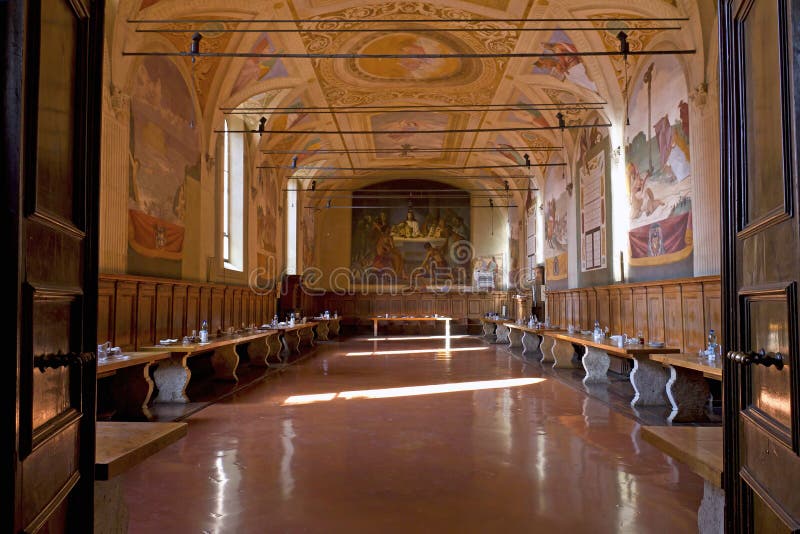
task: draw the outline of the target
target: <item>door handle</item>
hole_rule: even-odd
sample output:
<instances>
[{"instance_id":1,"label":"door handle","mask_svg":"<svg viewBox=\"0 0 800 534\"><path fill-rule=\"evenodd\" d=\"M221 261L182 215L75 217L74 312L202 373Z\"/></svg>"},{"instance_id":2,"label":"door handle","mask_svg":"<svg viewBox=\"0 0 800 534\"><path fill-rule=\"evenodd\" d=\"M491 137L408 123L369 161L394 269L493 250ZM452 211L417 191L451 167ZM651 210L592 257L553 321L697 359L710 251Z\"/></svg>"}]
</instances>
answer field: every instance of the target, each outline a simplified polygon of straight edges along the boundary
<instances>
[{"instance_id":1,"label":"door handle","mask_svg":"<svg viewBox=\"0 0 800 534\"><path fill-rule=\"evenodd\" d=\"M784 356L779 352L774 353L765 351L763 348L758 352L752 351L746 352L732 351L727 354L728 359L741 364L746 365L754 364L769 367L774 365L777 370L782 370L784 366Z\"/></svg>"},{"instance_id":2,"label":"door handle","mask_svg":"<svg viewBox=\"0 0 800 534\"><path fill-rule=\"evenodd\" d=\"M90 352L76 353L78 352L63 353L60 351L57 353L53 353L34 356L34 366L38 368L42 374L47 369L55 369L72 366L82 366L94 360L96 356L95 352Z\"/></svg>"}]
</instances>

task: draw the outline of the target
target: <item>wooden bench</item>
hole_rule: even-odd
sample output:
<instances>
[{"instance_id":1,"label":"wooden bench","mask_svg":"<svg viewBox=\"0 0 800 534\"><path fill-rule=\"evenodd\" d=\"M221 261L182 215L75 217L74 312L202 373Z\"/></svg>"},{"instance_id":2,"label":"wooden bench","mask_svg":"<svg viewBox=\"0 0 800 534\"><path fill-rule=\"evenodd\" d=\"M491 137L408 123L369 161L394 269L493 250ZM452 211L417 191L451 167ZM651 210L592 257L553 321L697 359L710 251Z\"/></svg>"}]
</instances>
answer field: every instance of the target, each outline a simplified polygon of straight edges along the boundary
<instances>
[{"instance_id":1,"label":"wooden bench","mask_svg":"<svg viewBox=\"0 0 800 534\"><path fill-rule=\"evenodd\" d=\"M704 479L704 494L698 512L698 529L701 534L721 534L724 530L724 506L725 500L723 488L723 429L719 427L666 427L644 426L641 431L642 438L677 460L687 465L691 471Z\"/></svg>"},{"instance_id":2,"label":"wooden bench","mask_svg":"<svg viewBox=\"0 0 800 534\"><path fill-rule=\"evenodd\" d=\"M110 533L123 533L127 531L128 521L128 512L124 498L120 475L143 460L187 435L188 423L122 422L98 422L96 426L95 479L95 532Z\"/></svg>"},{"instance_id":3,"label":"wooden bench","mask_svg":"<svg viewBox=\"0 0 800 534\"><path fill-rule=\"evenodd\" d=\"M97 368L98 388L98 413L102 412L127 420L150 420L152 416L149 406L154 388L154 383L150 376L151 365L170 358L170 352L140 351L112 355L103 360L98 360Z\"/></svg>"},{"instance_id":4,"label":"wooden bench","mask_svg":"<svg viewBox=\"0 0 800 534\"><path fill-rule=\"evenodd\" d=\"M685 422L697 420L703 416L710 397L710 391L708 379L722 382L722 360L718 358L714 360L710 360L706 357L695 354L679 353L681 354L653 355L652 359L659 362L669 370L669 377L666 387L666 392L672 408L672 412L668 417L669 422Z\"/></svg>"}]
</instances>

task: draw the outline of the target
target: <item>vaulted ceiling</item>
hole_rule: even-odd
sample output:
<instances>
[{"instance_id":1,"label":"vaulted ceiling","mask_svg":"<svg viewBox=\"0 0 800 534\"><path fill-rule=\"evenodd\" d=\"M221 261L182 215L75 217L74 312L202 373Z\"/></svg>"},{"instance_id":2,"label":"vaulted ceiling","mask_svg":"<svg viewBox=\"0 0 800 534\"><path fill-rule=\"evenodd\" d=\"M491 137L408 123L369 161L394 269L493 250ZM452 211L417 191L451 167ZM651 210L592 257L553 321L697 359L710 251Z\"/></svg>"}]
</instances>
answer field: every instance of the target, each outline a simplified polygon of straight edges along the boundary
<instances>
[{"instance_id":1,"label":"vaulted ceiling","mask_svg":"<svg viewBox=\"0 0 800 534\"><path fill-rule=\"evenodd\" d=\"M185 57L177 59L195 88L198 117L202 117L204 150L211 155L216 132L223 126L225 109L290 108L275 114L258 110L243 116L247 129L256 129L262 116L267 119L265 133L258 140L265 164L289 168L294 154L298 165L364 169L443 168L425 174L441 175L494 174L498 180L474 179L473 184L501 183L504 177L519 175L519 168L448 170L444 168L521 164L527 152L534 163L552 162L571 152L583 130L558 130L556 114L563 111L567 124L619 123L625 115L625 64L622 57L609 55L565 56L544 57L345 58ZM110 6L107 30L113 65L111 84L125 88L140 56L123 56L123 52L189 51L193 29L202 32L201 52L331 54L531 54L569 51L618 52L617 32L626 27L631 51L695 49L694 55L680 56L691 84L703 82L713 12L691 0L596 1L592 0L499 0L379 2L318 0L245 1L239 0L122 0ZM325 180L325 175L359 175L364 185L381 179L386 171L311 171L321 188L352 186L352 182ZM627 17L647 18L688 17L689 21L611 21ZM644 56L630 56L626 69L633 74ZM252 20L306 20L269 26ZM173 21L159 25L131 23L133 19ZM377 106L410 106L403 112L389 112ZM355 108L364 111L331 113L323 108ZM546 22L541 19L594 19L589 21ZM452 106L424 111L412 108L422 106ZM157 33L136 32L144 28L165 30ZM369 28L384 30L372 32L343 31ZM178 21L204 19L202 25ZM534 103L541 109L518 109ZM373 19L405 21L371 23ZM502 147L493 153L479 149ZM566 151L552 149L564 144Z\"/></svg>"}]
</instances>

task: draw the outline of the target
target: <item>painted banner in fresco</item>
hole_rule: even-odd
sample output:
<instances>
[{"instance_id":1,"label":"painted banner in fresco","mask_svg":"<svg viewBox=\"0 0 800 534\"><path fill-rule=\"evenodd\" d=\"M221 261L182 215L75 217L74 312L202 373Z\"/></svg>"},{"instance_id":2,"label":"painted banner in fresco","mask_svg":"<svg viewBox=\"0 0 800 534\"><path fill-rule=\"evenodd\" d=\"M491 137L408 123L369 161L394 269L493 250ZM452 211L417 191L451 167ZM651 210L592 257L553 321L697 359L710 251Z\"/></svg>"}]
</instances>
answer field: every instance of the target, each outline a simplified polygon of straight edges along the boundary
<instances>
[{"instance_id":1,"label":"painted banner in fresco","mask_svg":"<svg viewBox=\"0 0 800 534\"><path fill-rule=\"evenodd\" d=\"M561 167L550 167L546 174L544 199L545 205L545 243L544 247L546 278L548 282L553 281L566 280L568 276L568 240L567 223L570 199L570 195L567 191L567 181ZM553 162L560 163L560 159Z\"/></svg>"},{"instance_id":2,"label":"painted banner in fresco","mask_svg":"<svg viewBox=\"0 0 800 534\"><path fill-rule=\"evenodd\" d=\"M691 227L692 181L689 142L689 111L686 81L681 66L674 57L660 56L647 62L631 96L629 133L627 141L627 174L630 196L630 264L633 268L663 266L687 259L692 253ZM686 265L682 271L671 273L675 276L692 276L691 265ZM649 241L663 243L654 247Z\"/></svg>"},{"instance_id":3,"label":"painted banner in fresco","mask_svg":"<svg viewBox=\"0 0 800 534\"><path fill-rule=\"evenodd\" d=\"M472 284L473 254L470 227L470 198L468 193L459 194L457 189L444 200L422 199L414 200L411 207L406 199L382 199L377 201L380 207L374 208L367 207L376 204L376 200L361 197L369 194L369 187L353 194L351 269L356 280L364 280L377 276L382 280L411 281L417 283L437 283ZM435 184L439 190L443 184Z\"/></svg>"},{"instance_id":4,"label":"painted banner in fresco","mask_svg":"<svg viewBox=\"0 0 800 534\"><path fill-rule=\"evenodd\" d=\"M630 234L631 259L636 261L636 265L658 265L662 263L679 261L688 257L692 250L691 212L687 212L632 230Z\"/></svg>"},{"instance_id":5,"label":"painted banner in fresco","mask_svg":"<svg viewBox=\"0 0 800 534\"><path fill-rule=\"evenodd\" d=\"M137 73L131 96L131 175L129 197L129 244L134 251L149 258L180 260L183 246L183 230L186 207L185 184L187 178L200 179L200 159L198 135L194 125L193 100L184 79L172 61L159 57L148 57L143 60Z\"/></svg>"},{"instance_id":6,"label":"painted banner in fresco","mask_svg":"<svg viewBox=\"0 0 800 534\"><path fill-rule=\"evenodd\" d=\"M131 209L129 213L129 243L136 252L148 257L157 257L176 260L182 259L182 251L185 231L184 227L166 222L140 211Z\"/></svg>"},{"instance_id":7,"label":"painted banner in fresco","mask_svg":"<svg viewBox=\"0 0 800 534\"><path fill-rule=\"evenodd\" d=\"M578 169L581 186L581 226L582 248L581 263L582 271L589 271L607 267L606 247L605 179L605 152L601 151Z\"/></svg>"}]
</instances>

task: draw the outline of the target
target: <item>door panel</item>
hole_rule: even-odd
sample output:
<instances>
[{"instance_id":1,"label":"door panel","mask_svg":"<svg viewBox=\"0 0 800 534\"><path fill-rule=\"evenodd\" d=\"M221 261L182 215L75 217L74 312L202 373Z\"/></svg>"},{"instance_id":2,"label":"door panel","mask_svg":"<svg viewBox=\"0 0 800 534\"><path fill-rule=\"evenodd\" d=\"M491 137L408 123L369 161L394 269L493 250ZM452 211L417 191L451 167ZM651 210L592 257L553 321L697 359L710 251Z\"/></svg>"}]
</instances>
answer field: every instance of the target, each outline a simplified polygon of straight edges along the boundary
<instances>
[{"instance_id":1,"label":"door panel","mask_svg":"<svg viewBox=\"0 0 800 534\"><path fill-rule=\"evenodd\" d=\"M800 530L800 473L798 400L800 396L800 378L796 363L799 338L797 288L800 277L800 228L794 208L797 204L797 142L795 133L800 105L800 87L792 83L800 74L798 67L800 4L783 0L729 0L720 3L720 34L723 196L723 347L728 351L723 374L725 441L726 526L729 532L788 532Z\"/></svg>"},{"instance_id":2,"label":"door panel","mask_svg":"<svg viewBox=\"0 0 800 534\"><path fill-rule=\"evenodd\" d=\"M92 0L12 0L0 3L0 38L4 45L0 110L3 139L0 156L4 186L2 194L4 222L0 227L6 246L7 264L17 265L17 274L4 277L4 298L13 299L18 318L7 345L16 348L15 358L4 358L4 391L17 393L6 397L5 413L14 413L13 424L0 434L6 459L12 459L13 469L2 469L3 483L14 497L3 499L0 532L92 532L93 515L97 314L97 211L103 3ZM110 332L114 307L107 304L110 296L106 291L102 332Z\"/></svg>"}]
</instances>

